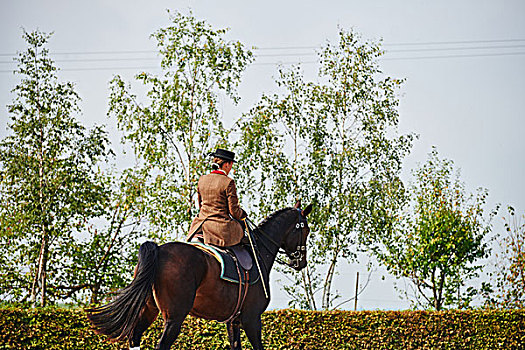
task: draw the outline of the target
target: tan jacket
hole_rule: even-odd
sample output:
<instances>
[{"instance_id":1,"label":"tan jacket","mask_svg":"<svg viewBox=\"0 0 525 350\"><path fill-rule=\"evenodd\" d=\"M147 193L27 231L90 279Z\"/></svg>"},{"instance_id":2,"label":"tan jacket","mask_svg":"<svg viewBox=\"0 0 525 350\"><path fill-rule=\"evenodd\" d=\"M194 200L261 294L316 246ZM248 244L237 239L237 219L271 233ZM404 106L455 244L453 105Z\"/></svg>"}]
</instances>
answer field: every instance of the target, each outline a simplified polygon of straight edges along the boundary
<instances>
[{"instance_id":1,"label":"tan jacket","mask_svg":"<svg viewBox=\"0 0 525 350\"><path fill-rule=\"evenodd\" d=\"M191 225L188 237L190 237L201 228L202 230L205 243L220 246L231 246L239 243L243 237L244 233L240 223L234 220L246 217L246 213L241 209L239 204L234 180L223 174L212 173L200 177L197 188L199 205L200 209L199 213L194 219Z\"/></svg>"}]
</instances>

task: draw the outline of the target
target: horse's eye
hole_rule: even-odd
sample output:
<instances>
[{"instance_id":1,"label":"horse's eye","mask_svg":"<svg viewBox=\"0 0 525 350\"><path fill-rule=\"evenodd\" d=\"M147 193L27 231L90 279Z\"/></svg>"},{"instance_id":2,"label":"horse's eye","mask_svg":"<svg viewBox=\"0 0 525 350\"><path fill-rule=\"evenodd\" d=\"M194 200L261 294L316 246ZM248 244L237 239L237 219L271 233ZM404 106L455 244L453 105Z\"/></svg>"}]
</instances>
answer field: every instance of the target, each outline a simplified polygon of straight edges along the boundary
<instances>
[{"instance_id":1,"label":"horse's eye","mask_svg":"<svg viewBox=\"0 0 525 350\"><path fill-rule=\"evenodd\" d=\"M301 228L304 228L304 223L302 221L301 226Z\"/></svg>"},{"instance_id":2,"label":"horse's eye","mask_svg":"<svg viewBox=\"0 0 525 350\"><path fill-rule=\"evenodd\" d=\"M296 225L296 229L299 229L300 228L300 224L298 222Z\"/></svg>"}]
</instances>

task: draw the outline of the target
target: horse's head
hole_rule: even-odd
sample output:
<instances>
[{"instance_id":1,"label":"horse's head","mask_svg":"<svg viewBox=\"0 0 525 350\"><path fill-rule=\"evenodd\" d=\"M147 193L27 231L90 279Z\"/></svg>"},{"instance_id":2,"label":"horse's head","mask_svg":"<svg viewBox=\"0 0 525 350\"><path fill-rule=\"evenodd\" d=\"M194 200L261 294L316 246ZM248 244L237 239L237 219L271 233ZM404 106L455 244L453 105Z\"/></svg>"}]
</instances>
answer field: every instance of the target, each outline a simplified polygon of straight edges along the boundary
<instances>
[{"instance_id":1,"label":"horse's head","mask_svg":"<svg viewBox=\"0 0 525 350\"><path fill-rule=\"evenodd\" d=\"M306 257L306 249L307 239L310 231L308 226L307 219L308 214L311 212L312 208L311 204L307 206L304 210L300 208L300 201L298 201L295 206L298 213L298 219L294 226L284 238L281 248L283 249L290 260L288 265L296 270L300 270L306 267L307 262Z\"/></svg>"}]
</instances>

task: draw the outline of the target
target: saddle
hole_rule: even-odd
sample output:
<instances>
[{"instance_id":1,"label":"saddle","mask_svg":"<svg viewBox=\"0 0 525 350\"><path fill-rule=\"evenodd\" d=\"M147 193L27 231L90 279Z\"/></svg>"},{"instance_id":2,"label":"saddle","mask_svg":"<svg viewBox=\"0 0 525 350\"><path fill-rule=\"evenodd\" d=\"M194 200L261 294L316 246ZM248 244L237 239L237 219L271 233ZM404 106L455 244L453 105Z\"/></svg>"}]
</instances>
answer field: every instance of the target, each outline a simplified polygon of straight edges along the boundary
<instances>
[{"instance_id":1,"label":"saddle","mask_svg":"<svg viewBox=\"0 0 525 350\"><path fill-rule=\"evenodd\" d=\"M192 241L188 243L216 259L219 263L221 267L221 271L220 278L227 281L238 284L239 283L252 285L258 282L260 278L257 268L253 265L253 259L251 255L245 247L240 245L229 247L221 248L204 244L204 243Z\"/></svg>"}]
</instances>

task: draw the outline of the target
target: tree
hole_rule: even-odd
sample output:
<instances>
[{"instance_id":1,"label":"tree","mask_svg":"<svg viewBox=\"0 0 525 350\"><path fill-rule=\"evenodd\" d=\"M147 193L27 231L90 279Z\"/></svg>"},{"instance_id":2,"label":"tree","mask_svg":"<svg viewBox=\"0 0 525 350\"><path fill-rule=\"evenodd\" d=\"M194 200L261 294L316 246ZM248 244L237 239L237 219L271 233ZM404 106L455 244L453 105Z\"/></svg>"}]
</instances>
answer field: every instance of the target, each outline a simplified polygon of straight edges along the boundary
<instances>
[{"instance_id":1,"label":"tree","mask_svg":"<svg viewBox=\"0 0 525 350\"><path fill-rule=\"evenodd\" d=\"M21 76L21 81L12 91L15 95L14 102L7 107L12 119L7 128L12 132L0 142L0 246L2 259L0 280L2 299L36 302L36 297L40 294L40 305L44 306L48 298L48 291L52 290L62 261L67 258L65 253L73 240L73 234L82 230L87 221L102 214L108 198L108 192L104 185L98 163L109 156L108 139L102 126L87 130L73 116L79 112L78 104L79 98L71 82L58 82L57 70L45 47L50 35L36 31L22 35L28 44L28 50L18 55L18 69L14 72Z\"/></svg>"},{"instance_id":2,"label":"tree","mask_svg":"<svg viewBox=\"0 0 525 350\"><path fill-rule=\"evenodd\" d=\"M309 239L309 264L307 269L290 277L291 283L284 287L292 298L291 305L309 309L331 309L340 294L333 291L333 281L341 259L351 260L355 257L360 232L367 228L363 219L367 217L369 223L383 220L382 215L369 215L367 196L397 180L402 160L411 147L413 135L398 135L397 89L403 81L384 76L377 62L383 52L377 43L363 41L356 32L340 30L338 44L327 44L319 54L320 65L319 82L306 82L299 65L287 71L280 69L277 84L283 93L270 96L266 95L238 124L242 134L236 145L244 168L250 171L238 171L240 192L251 204L252 215L262 217L270 211L301 198L314 201L315 209L310 221L312 234ZM393 207L392 197L378 197L379 205ZM384 227L377 224L373 226L379 236Z\"/></svg>"},{"instance_id":3,"label":"tree","mask_svg":"<svg viewBox=\"0 0 525 350\"><path fill-rule=\"evenodd\" d=\"M143 214L140 210L143 198L144 179L136 169L126 169L111 176L106 176L106 187L109 191L109 200L103 213L96 222L86 226L87 236L73 241L67 246L63 246L63 255L69 258L62 263L55 288L59 297L63 300L69 300L83 304L100 302L102 297L115 290L125 287L131 280L129 273L137 264L136 255L142 238Z\"/></svg>"},{"instance_id":4,"label":"tree","mask_svg":"<svg viewBox=\"0 0 525 350\"><path fill-rule=\"evenodd\" d=\"M499 257L496 267L495 279L496 295L489 300L489 305L507 308L525 308L525 223L518 218L513 207L508 206L508 215L504 220L504 227L506 231L506 235L500 243L502 251ZM525 220L525 214L520 218Z\"/></svg>"},{"instance_id":5,"label":"tree","mask_svg":"<svg viewBox=\"0 0 525 350\"><path fill-rule=\"evenodd\" d=\"M159 30L151 36L156 39L161 57L162 76L158 76L148 73L140 73L135 78L149 88L144 104L131 90L131 86L117 76L111 81L110 90L109 115L116 117L119 128L125 132L124 140L132 144L139 160L142 174L145 179L143 209L151 231L151 236L160 240L172 239L188 231L191 220L195 214L195 196L198 177L204 172L208 161L206 154L216 146L227 142L227 132L224 128L218 105L219 94L224 93L235 103L240 99L235 93L243 71L252 60L252 54L239 42L227 42L224 38L226 30L213 30L206 22L196 20L192 15L186 16L180 13L170 16L173 25Z\"/></svg>"},{"instance_id":6,"label":"tree","mask_svg":"<svg viewBox=\"0 0 525 350\"><path fill-rule=\"evenodd\" d=\"M490 250L487 240L487 235L491 229L491 219L495 215L497 208L490 213L488 220L484 219L484 207L488 193L486 189L479 188L476 195L466 195L464 185L460 180L459 171L454 173L453 161L439 158L437 150L433 149L427 161L413 172L415 180L409 191L405 216L391 219L389 234L381 237L374 237L380 244L372 249L378 259L396 277L409 279L413 288L413 301L416 305L433 308L437 310L450 306L461 308L468 307L473 298L480 291L475 286L467 286L468 281L477 276L483 267L478 260L488 257Z\"/></svg>"}]
</instances>

